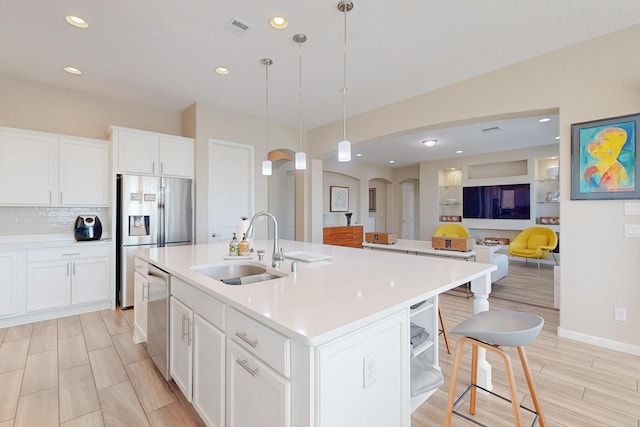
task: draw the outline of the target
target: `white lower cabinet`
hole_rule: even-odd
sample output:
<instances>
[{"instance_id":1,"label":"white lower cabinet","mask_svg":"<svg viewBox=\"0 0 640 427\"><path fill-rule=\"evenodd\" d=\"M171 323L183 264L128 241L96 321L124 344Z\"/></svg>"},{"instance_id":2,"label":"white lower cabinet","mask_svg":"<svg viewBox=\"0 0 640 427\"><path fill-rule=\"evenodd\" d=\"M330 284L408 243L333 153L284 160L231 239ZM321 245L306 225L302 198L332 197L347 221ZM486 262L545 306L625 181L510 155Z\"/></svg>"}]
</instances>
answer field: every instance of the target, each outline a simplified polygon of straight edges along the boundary
<instances>
[{"instance_id":1,"label":"white lower cabinet","mask_svg":"<svg viewBox=\"0 0 640 427\"><path fill-rule=\"evenodd\" d=\"M147 338L148 312L148 301L149 293L148 280L147 275L136 269L134 276L134 343L146 342ZM138 262L136 258L136 267Z\"/></svg>"},{"instance_id":2,"label":"white lower cabinet","mask_svg":"<svg viewBox=\"0 0 640 427\"><path fill-rule=\"evenodd\" d=\"M231 340L229 342L227 375L228 427L251 427L255 426L272 427L286 427L291 426L291 383L249 352Z\"/></svg>"},{"instance_id":3,"label":"white lower cabinet","mask_svg":"<svg viewBox=\"0 0 640 427\"><path fill-rule=\"evenodd\" d=\"M27 282L26 311L30 312L106 300L109 300L109 289L110 267L109 247L105 245L82 248L75 247L58 249L36 250L27 252Z\"/></svg>"},{"instance_id":4,"label":"white lower cabinet","mask_svg":"<svg viewBox=\"0 0 640 427\"><path fill-rule=\"evenodd\" d=\"M171 297L170 306L170 374L189 402L192 402L192 377L193 373L192 369L193 349L191 343L193 315L193 311L174 297Z\"/></svg>"},{"instance_id":5,"label":"white lower cabinet","mask_svg":"<svg viewBox=\"0 0 640 427\"><path fill-rule=\"evenodd\" d=\"M169 330L170 336L170 374L184 395L192 404L208 427L223 427L225 423L225 334L218 327L224 325L224 304L193 288L179 279L171 277L170 324Z\"/></svg>"},{"instance_id":6,"label":"white lower cabinet","mask_svg":"<svg viewBox=\"0 0 640 427\"><path fill-rule=\"evenodd\" d=\"M225 412L225 384L224 377L225 355L225 338L224 333L195 313L193 327L194 342L193 347L193 389L192 404L208 426L224 426Z\"/></svg>"},{"instance_id":7,"label":"white lower cabinet","mask_svg":"<svg viewBox=\"0 0 640 427\"><path fill-rule=\"evenodd\" d=\"M5 253L0 253L0 317L14 315L18 313L18 260L19 254L15 252L9 252Z\"/></svg>"},{"instance_id":8,"label":"white lower cabinet","mask_svg":"<svg viewBox=\"0 0 640 427\"><path fill-rule=\"evenodd\" d=\"M39 262L29 263L27 269L27 304L26 308L28 312L47 309L63 307L70 304L71 281L70 277L71 271L71 267L69 261L54 261L52 262Z\"/></svg>"}]
</instances>

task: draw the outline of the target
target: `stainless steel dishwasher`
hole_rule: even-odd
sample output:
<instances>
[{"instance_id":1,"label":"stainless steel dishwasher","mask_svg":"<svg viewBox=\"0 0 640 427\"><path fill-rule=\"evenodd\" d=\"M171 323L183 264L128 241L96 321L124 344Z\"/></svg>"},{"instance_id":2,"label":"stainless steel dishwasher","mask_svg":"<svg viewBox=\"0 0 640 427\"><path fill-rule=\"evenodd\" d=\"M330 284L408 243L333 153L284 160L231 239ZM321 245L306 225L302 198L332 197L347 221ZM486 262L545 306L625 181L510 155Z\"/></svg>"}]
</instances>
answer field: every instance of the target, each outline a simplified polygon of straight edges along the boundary
<instances>
[{"instance_id":1,"label":"stainless steel dishwasher","mask_svg":"<svg viewBox=\"0 0 640 427\"><path fill-rule=\"evenodd\" d=\"M153 265L149 265L148 278L148 313L147 336L147 351L165 379L170 381L171 377L169 371L169 331L168 327L169 317L169 298L170 274L160 269Z\"/></svg>"}]
</instances>

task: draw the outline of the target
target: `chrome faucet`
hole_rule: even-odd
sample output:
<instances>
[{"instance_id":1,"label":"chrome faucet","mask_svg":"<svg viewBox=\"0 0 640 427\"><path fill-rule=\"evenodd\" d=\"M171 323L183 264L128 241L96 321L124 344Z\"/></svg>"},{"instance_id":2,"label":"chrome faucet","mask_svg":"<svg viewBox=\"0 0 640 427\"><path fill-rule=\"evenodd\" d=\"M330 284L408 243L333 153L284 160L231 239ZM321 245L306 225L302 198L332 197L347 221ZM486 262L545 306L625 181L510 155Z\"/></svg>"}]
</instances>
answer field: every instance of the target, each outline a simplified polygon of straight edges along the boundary
<instances>
[{"instance_id":1,"label":"chrome faucet","mask_svg":"<svg viewBox=\"0 0 640 427\"><path fill-rule=\"evenodd\" d=\"M284 254L283 250L278 247L278 225L275 216L270 213L266 212L258 212L252 217L246 232L246 238L252 238L253 234L254 223L256 219L261 216L266 216L272 219L274 226L274 241L272 259L272 268L279 268L279 262L285 260Z\"/></svg>"}]
</instances>

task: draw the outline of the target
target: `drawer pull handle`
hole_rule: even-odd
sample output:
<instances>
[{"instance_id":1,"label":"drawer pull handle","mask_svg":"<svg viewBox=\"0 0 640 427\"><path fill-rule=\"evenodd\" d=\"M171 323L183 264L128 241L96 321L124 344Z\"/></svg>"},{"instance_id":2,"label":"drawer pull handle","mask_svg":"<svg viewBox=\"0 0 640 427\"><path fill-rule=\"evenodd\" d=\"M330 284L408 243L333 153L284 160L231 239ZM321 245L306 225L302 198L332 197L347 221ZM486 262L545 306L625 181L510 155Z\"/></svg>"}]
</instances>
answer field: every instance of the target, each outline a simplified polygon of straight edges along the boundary
<instances>
[{"instance_id":1,"label":"drawer pull handle","mask_svg":"<svg viewBox=\"0 0 640 427\"><path fill-rule=\"evenodd\" d=\"M251 340L247 335L247 333L243 332L236 332L235 335L245 342L251 346L251 347L256 348L259 342L258 340Z\"/></svg>"},{"instance_id":2,"label":"drawer pull handle","mask_svg":"<svg viewBox=\"0 0 640 427\"><path fill-rule=\"evenodd\" d=\"M78 256L81 254L79 253L66 253L62 254L62 256Z\"/></svg>"},{"instance_id":3,"label":"drawer pull handle","mask_svg":"<svg viewBox=\"0 0 640 427\"><path fill-rule=\"evenodd\" d=\"M259 372L259 368L251 369L248 365L248 363L246 359L242 360L236 358L236 362L241 366L250 374L254 377L256 377Z\"/></svg>"}]
</instances>

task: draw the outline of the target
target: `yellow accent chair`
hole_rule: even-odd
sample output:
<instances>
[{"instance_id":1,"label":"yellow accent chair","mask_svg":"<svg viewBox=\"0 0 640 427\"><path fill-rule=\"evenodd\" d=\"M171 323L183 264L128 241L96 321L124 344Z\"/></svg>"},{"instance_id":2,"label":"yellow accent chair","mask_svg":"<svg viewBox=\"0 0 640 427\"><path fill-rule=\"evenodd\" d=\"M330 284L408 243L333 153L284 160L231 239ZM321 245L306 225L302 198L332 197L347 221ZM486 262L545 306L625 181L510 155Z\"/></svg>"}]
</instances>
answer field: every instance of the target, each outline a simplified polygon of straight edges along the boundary
<instances>
[{"instance_id":1,"label":"yellow accent chair","mask_svg":"<svg viewBox=\"0 0 640 427\"><path fill-rule=\"evenodd\" d=\"M555 255L552 251L557 247L558 241L557 233L548 227L531 227L524 230L516 236L509 246L509 253L513 256L521 257L527 260L534 257L537 261L538 270L540 267L539 259L547 257L551 251L551 253L557 266L557 262Z\"/></svg>"},{"instance_id":2,"label":"yellow accent chair","mask_svg":"<svg viewBox=\"0 0 640 427\"><path fill-rule=\"evenodd\" d=\"M459 224L451 223L449 224L441 224L435 231L433 235L435 237L443 237L466 238L470 238L470 234L466 228Z\"/></svg>"}]
</instances>

